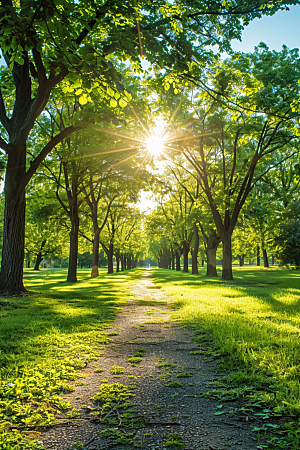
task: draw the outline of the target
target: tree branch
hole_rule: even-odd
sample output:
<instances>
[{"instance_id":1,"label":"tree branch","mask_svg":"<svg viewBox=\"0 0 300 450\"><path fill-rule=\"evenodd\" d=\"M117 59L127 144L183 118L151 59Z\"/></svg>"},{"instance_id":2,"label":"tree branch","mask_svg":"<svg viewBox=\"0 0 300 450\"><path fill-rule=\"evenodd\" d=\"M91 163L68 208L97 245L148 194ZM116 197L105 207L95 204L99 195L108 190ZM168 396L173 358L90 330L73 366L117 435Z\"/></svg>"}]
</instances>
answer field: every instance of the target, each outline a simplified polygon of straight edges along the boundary
<instances>
[{"instance_id":1,"label":"tree branch","mask_svg":"<svg viewBox=\"0 0 300 450\"><path fill-rule=\"evenodd\" d=\"M51 139L45 147L41 151L31 164L20 183L20 188L22 189L26 187L32 177L35 173L39 166L55 146L68 136L74 132L82 128L81 126L73 127L75 126L69 126L57 135Z\"/></svg>"}]
</instances>

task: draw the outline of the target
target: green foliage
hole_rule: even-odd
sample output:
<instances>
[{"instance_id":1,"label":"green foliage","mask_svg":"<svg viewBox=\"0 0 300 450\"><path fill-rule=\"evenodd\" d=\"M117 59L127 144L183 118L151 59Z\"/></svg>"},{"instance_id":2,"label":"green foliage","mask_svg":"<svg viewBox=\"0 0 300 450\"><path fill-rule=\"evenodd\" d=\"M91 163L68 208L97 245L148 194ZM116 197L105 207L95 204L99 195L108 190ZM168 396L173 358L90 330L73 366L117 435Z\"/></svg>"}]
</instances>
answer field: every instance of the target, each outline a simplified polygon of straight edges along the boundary
<instances>
[{"instance_id":1,"label":"green foliage","mask_svg":"<svg viewBox=\"0 0 300 450\"><path fill-rule=\"evenodd\" d=\"M167 385L165 386L177 388L178 387L182 387L182 384L180 382L174 381L175 382L171 382L167 383Z\"/></svg>"},{"instance_id":2,"label":"green foliage","mask_svg":"<svg viewBox=\"0 0 300 450\"><path fill-rule=\"evenodd\" d=\"M128 362L132 365L135 365L142 361L142 358L140 357L132 356L128 358L127 361Z\"/></svg>"},{"instance_id":3,"label":"green foliage","mask_svg":"<svg viewBox=\"0 0 300 450\"><path fill-rule=\"evenodd\" d=\"M121 402L124 402L134 395L128 386L118 383L112 384L105 384L100 386L100 392L90 399L95 403L100 404L104 404L104 408L110 408L115 405Z\"/></svg>"},{"instance_id":4,"label":"green foliage","mask_svg":"<svg viewBox=\"0 0 300 450\"><path fill-rule=\"evenodd\" d=\"M125 372L125 368L120 366L112 366L110 370L110 373L114 375L124 374L123 373Z\"/></svg>"},{"instance_id":5,"label":"green foliage","mask_svg":"<svg viewBox=\"0 0 300 450\"><path fill-rule=\"evenodd\" d=\"M191 377L194 375L190 372L183 372L178 374L177 373L177 378L186 377Z\"/></svg>"},{"instance_id":6,"label":"green foliage","mask_svg":"<svg viewBox=\"0 0 300 450\"><path fill-rule=\"evenodd\" d=\"M164 446L168 448L172 448L176 449L180 448L184 448L185 446L183 442L183 438L180 434L176 433L169 433L167 436L167 440Z\"/></svg>"}]
</instances>

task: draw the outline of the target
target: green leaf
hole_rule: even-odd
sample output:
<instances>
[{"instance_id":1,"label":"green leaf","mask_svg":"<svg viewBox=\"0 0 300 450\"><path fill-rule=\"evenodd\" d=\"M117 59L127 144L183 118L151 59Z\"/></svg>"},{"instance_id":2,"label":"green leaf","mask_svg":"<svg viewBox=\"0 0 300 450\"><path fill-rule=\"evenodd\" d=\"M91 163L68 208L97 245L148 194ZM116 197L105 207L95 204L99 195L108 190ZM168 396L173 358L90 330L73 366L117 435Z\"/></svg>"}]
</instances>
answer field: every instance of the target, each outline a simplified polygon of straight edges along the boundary
<instances>
[{"instance_id":1,"label":"green leaf","mask_svg":"<svg viewBox=\"0 0 300 450\"><path fill-rule=\"evenodd\" d=\"M81 105L85 105L87 102L87 97L86 96L82 96L79 98L79 102Z\"/></svg>"},{"instance_id":2,"label":"green leaf","mask_svg":"<svg viewBox=\"0 0 300 450\"><path fill-rule=\"evenodd\" d=\"M110 101L110 106L114 108L117 107L118 104L116 100L112 98Z\"/></svg>"},{"instance_id":3,"label":"green leaf","mask_svg":"<svg viewBox=\"0 0 300 450\"><path fill-rule=\"evenodd\" d=\"M116 96L115 95L114 90L110 87L108 85L107 89L107 93L112 97Z\"/></svg>"},{"instance_id":4,"label":"green leaf","mask_svg":"<svg viewBox=\"0 0 300 450\"><path fill-rule=\"evenodd\" d=\"M121 98L119 101L119 103L120 107L125 108L127 106L127 102L123 99Z\"/></svg>"}]
</instances>

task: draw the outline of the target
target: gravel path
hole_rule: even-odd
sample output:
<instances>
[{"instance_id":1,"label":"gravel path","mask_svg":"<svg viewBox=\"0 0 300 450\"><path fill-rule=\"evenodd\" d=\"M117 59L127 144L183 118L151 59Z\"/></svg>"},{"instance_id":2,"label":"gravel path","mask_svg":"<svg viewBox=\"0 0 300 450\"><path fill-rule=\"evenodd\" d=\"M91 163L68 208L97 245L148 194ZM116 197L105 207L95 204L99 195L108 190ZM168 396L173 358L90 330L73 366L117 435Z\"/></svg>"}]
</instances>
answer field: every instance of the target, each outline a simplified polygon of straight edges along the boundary
<instances>
[{"instance_id":1,"label":"gravel path","mask_svg":"<svg viewBox=\"0 0 300 450\"><path fill-rule=\"evenodd\" d=\"M65 396L75 408L80 409L80 415L74 419L64 418L63 422L40 435L46 449L67 450L78 447L73 442L84 443L84 450L134 449L133 444L126 440L118 444L115 439L99 436L100 431L109 428L114 428L114 433L133 433L134 444L140 444L143 448L164 450L170 433L177 433L173 437L177 444L168 448L185 448L189 450L253 450L257 448L255 434L251 432L253 425L245 414L229 418L227 414L215 415L221 402L202 397L198 393L212 389L210 382L224 375L217 372L215 361L200 354L189 354L201 349L199 345L194 343L192 330L170 321L170 313L165 295L154 285L151 277L152 273L150 269L145 271L132 292L134 295L115 320L110 331L112 340L97 363L88 365L83 371L85 378L75 381L76 391ZM105 415L97 416L100 412L81 409L84 404L94 408L90 398L99 392L100 386L107 383L121 383L128 386L134 382L136 386L133 391L135 395L132 399L134 416L131 427L122 423L122 417L116 409L110 414L111 424L103 423L102 419ZM143 348L141 362L133 366L126 360L140 348ZM124 374L114 376L110 372L112 366L119 366L125 369ZM225 402L226 410L237 408L236 403ZM192 375L186 377L177 375L184 373ZM145 425L141 428L135 425L139 422ZM179 383L183 386L170 385L168 383ZM99 373L94 370L105 369Z\"/></svg>"}]
</instances>

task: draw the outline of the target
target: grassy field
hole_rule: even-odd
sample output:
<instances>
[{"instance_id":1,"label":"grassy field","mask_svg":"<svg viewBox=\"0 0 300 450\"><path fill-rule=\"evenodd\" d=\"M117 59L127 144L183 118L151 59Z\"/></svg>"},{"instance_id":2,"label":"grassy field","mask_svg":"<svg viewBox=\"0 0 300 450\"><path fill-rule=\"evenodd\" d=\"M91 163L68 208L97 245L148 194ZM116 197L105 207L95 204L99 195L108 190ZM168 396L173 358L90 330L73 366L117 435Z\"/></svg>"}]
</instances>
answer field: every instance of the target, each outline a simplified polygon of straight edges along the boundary
<instances>
[{"instance_id":1,"label":"grassy field","mask_svg":"<svg viewBox=\"0 0 300 450\"><path fill-rule=\"evenodd\" d=\"M264 419L266 425L256 431L266 434L270 429L274 431L269 440L269 445L257 448L269 448L300 449L300 429L299 425L300 403L300 272L275 269L265 269L257 267L235 268L234 273L234 282L204 277L205 271L198 276L165 270L155 270L154 275L155 283L163 289L174 301L174 317L195 328L198 342L206 342L209 337L210 345L203 344L199 352L218 360L220 370L226 371L226 375L212 390L209 396L217 398L222 402L231 399L245 398L247 405L247 414L253 414Z\"/></svg>"},{"instance_id":2,"label":"grassy field","mask_svg":"<svg viewBox=\"0 0 300 450\"><path fill-rule=\"evenodd\" d=\"M73 386L68 385L68 380L77 380L81 369L89 362L99 358L99 351L110 338L105 331L130 294L130 289L141 275L141 270L130 271L106 276L106 270L102 270L98 278L90 279L90 269L78 270L78 284L66 283L67 270L46 270L36 273L30 269L26 271L25 286L35 295L1 299L0 338L0 450L10 450L39 449L44 448L34 438L38 438L35 429L54 423L57 412L63 412L74 418L78 412L70 409L70 405L59 397L60 393L74 390Z\"/></svg>"}]
</instances>

